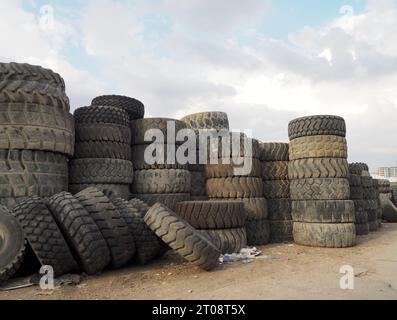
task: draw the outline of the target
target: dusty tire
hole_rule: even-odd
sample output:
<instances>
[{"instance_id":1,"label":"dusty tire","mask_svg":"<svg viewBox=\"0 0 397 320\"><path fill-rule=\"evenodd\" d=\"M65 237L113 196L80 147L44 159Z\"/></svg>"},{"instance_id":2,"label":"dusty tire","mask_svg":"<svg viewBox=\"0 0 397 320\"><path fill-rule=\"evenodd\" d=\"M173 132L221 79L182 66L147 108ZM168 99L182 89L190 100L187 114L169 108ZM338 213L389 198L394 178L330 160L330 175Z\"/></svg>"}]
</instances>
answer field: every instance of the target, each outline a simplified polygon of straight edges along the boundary
<instances>
[{"instance_id":1,"label":"dusty tire","mask_svg":"<svg viewBox=\"0 0 397 320\"><path fill-rule=\"evenodd\" d=\"M260 157L261 161L289 161L289 144L287 143L260 143Z\"/></svg>"},{"instance_id":2,"label":"dusty tire","mask_svg":"<svg viewBox=\"0 0 397 320\"><path fill-rule=\"evenodd\" d=\"M151 194L174 193L189 193L191 186L191 181L190 172L186 170L173 169L155 170L141 170L135 171L134 176L134 182L132 187L133 193L142 194Z\"/></svg>"},{"instance_id":3,"label":"dusty tire","mask_svg":"<svg viewBox=\"0 0 397 320\"><path fill-rule=\"evenodd\" d=\"M332 248L340 248L351 247L355 245L356 235L355 225L353 223L343 224L332 224L310 223L294 222L293 232L294 240L297 244L306 246Z\"/></svg>"},{"instance_id":4,"label":"dusty tire","mask_svg":"<svg viewBox=\"0 0 397 320\"><path fill-rule=\"evenodd\" d=\"M349 172L347 159L327 158L314 158L312 159L306 159L290 161L288 167L288 175L290 180L304 179L311 178L348 178Z\"/></svg>"},{"instance_id":5,"label":"dusty tire","mask_svg":"<svg viewBox=\"0 0 397 320\"><path fill-rule=\"evenodd\" d=\"M220 135L222 136L216 135L217 139L214 140L214 144L208 142L206 146L207 150L207 159L209 162L211 158L216 159L232 159L236 157L243 157L246 162L246 158L260 159L260 144L258 140L247 137L246 133L238 132L231 132ZM246 144L249 146L246 149ZM199 146L203 147L202 145Z\"/></svg>"},{"instance_id":6,"label":"dusty tire","mask_svg":"<svg viewBox=\"0 0 397 320\"><path fill-rule=\"evenodd\" d=\"M373 181L372 177L362 176L361 179L361 184L363 188L373 188Z\"/></svg>"},{"instance_id":7,"label":"dusty tire","mask_svg":"<svg viewBox=\"0 0 397 320\"><path fill-rule=\"evenodd\" d=\"M138 212L139 216L143 219L150 207L148 204L143 201L135 198L128 201Z\"/></svg>"},{"instance_id":8,"label":"dusty tire","mask_svg":"<svg viewBox=\"0 0 397 320\"><path fill-rule=\"evenodd\" d=\"M189 202L181 202L176 205L175 213L190 224L193 227L197 229L230 229L243 228L245 224L245 210L244 203L239 201L191 201Z\"/></svg>"},{"instance_id":9,"label":"dusty tire","mask_svg":"<svg viewBox=\"0 0 397 320\"><path fill-rule=\"evenodd\" d=\"M348 176L349 181L349 185L352 187L361 187L362 189L362 183L361 176L353 174L349 174L349 178Z\"/></svg>"},{"instance_id":10,"label":"dusty tire","mask_svg":"<svg viewBox=\"0 0 397 320\"><path fill-rule=\"evenodd\" d=\"M109 250L107 244L94 220L84 207L80 203L77 199L67 192L63 192L50 198L47 204L68 244L82 268L87 274L92 275L98 274L104 270L111 260Z\"/></svg>"},{"instance_id":11,"label":"dusty tire","mask_svg":"<svg viewBox=\"0 0 397 320\"><path fill-rule=\"evenodd\" d=\"M289 179L288 174L288 168L289 162L287 161L267 161L262 163L262 176L263 180L287 180Z\"/></svg>"},{"instance_id":12,"label":"dusty tire","mask_svg":"<svg viewBox=\"0 0 397 320\"><path fill-rule=\"evenodd\" d=\"M88 142L92 141L103 142L112 142L131 145L131 132L129 127L119 125L109 124L93 123L95 124L89 123L91 124L77 124L75 129L76 133L76 142Z\"/></svg>"},{"instance_id":13,"label":"dusty tire","mask_svg":"<svg viewBox=\"0 0 397 320\"><path fill-rule=\"evenodd\" d=\"M112 203L103 193L94 187L89 187L74 196L87 211L94 220L98 227L108 246L111 257L111 266L114 268L119 268L127 264L133 257L136 251L134 240L130 233L127 225L116 208Z\"/></svg>"},{"instance_id":14,"label":"dusty tire","mask_svg":"<svg viewBox=\"0 0 397 320\"><path fill-rule=\"evenodd\" d=\"M94 98L91 104L94 106L110 106L123 109L129 116L131 120L143 118L145 114L145 108L143 103L136 99L130 97L115 95L105 95Z\"/></svg>"},{"instance_id":15,"label":"dusty tire","mask_svg":"<svg viewBox=\"0 0 397 320\"><path fill-rule=\"evenodd\" d=\"M67 243L62 234L44 200L38 197L32 197L22 203L13 209L12 213L18 220L24 231L25 236L39 261L43 266L48 265L53 267L55 277L61 276L77 269L78 267L69 248Z\"/></svg>"},{"instance_id":16,"label":"dusty tire","mask_svg":"<svg viewBox=\"0 0 397 320\"><path fill-rule=\"evenodd\" d=\"M309 201L292 201L292 217L295 222L316 223L355 223L355 207L353 201L333 200L324 200L314 201L307 200Z\"/></svg>"},{"instance_id":17,"label":"dusty tire","mask_svg":"<svg viewBox=\"0 0 397 320\"><path fill-rule=\"evenodd\" d=\"M364 199L364 195L363 188L361 187L350 187L350 199L355 200L360 200Z\"/></svg>"},{"instance_id":18,"label":"dusty tire","mask_svg":"<svg viewBox=\"0 0 397 320\"><path fill-rule=\"evenodd\" d=\"M157 203L160 203L172 210L174 211L178 202L190 201L190 194L188 193L183 193L181 194L136 194L132 197L137 198L145 202L147 205L152 206Z\"/></svg>"},{"instance_id":19,"label":"dusty tire","mask_svg":"<svg viewBox=\"0 0 397 320\"><path fill-rule=\"evenodd\" d=\"M70 170L69 175L71 184L130 184L133 180L133 167L132 162L126 160L114 159L75 159L70 162L69 166Z\"/></svg>"},{"instance_id":20,"label":"dusty tire","mask_svg":"<svg viewBox=\"0 0 397 320\"><path fill-rule=\"evenodd\" d=\"M361 175L359 176L361 176L364 171L368 172L369 170L369 168L367 164L363 163L350 163L349 166L349 170L351 174Z\"/></svg>"},{"instance_id":21,"label":"dusty tire","mask_svg":"<svg viewBox=\"0 0 397 320\"><path fill-rule=\"evenodd\" d=\"M262 179L258 178L245 177L231 178L207 179L207 193L210 198L258 198L263 197L263 186Z\"/></svg>"},{"instance_id":22,"label":"dusty tire","mask_svg":"<svg viewBox=\"0 0 397 320\"><path fill-rule=\"evenodd\" d=\"M370 231L369 228L369 224L367 223L363 223L365 224L355 224L356 232L356 234L357 236L368 235Z\"/></svg>"},{"instance_id":23,"label":"dusty tire","mask_svg":"<svg viewBox=\"0 0 397 320\"><path fill-rule=\"evenodd\" d=\"M79 108L75 110L74 115L76 126L79 124L110 124L122 126L127 127L129 126L129 117L127 113L123 110L118 108L106 106L91 106Z\"/></svg>"},{"instance_id":24,"label":"dusty tire","mask_svg":"<svg viewBox=\"0 0 397 320\"><path fill-rule=\"evenodd\" d=\"M75 158L78 159L90 158L105 159L118 159L131 161L131 146L128 144L124 144L113 142L103 142L91 141L89 142L82 142L76 143L75 148Z\"/></svg>"},{"instance_id":25,"label":"dusty tire","mask_svg":"<svg viewBox=\"0 0 397 320\"><path fill-rule=\"evenodd\" d=\"M25 240L24 233L16 218L12 216L6 208L0 205L0 284L10 278L17 272L23 261L25 252Z\"/></svg>"},{"instance_id":26,"label":"dusty tire","mask_svg":"<svg viewBox=\"0 0 397 320\"><path fill-rule=\"evenodd\" d=\"M260 219L262 220L258 220L246 221L247 243L250 246L260 246L268 244L270 241L270 228L269 221L265 219Z\"/></svg>"},{"instance_id":27,"label":"dusty tire","mask_svg":"<svg viewBox=\"0 0 397 320\"><path fill-rule=\"evenodd\" d=\"M190 172L191 178L191 185L190 192L191 196L206 196L206 178L205 173L201 172Z\"/></svg>"},{"instance_id":28,"label":"dusty tire","mask_svg":"<svg viewBox=\"0 0 397 320\"><path fill-rule=\"evenodd\" d=\"M186 116L180 120L186 123L188 127L196 131L203 129L225 130L229 131L229 122L227 114L223 112L205 112L201 113L198 113Z\"/></svg>"},{"instance_id":29,"label":"dusty tire","mask_svg":"<svg viewBox=\"0 0 397 320\"><path fill-rule=\"evenodd\" d=\"M240 253L241 249L247 247L247 236L245 228L240 228L236 229L202 230L199 230L202 234L208 238L222 254L227 254Z\"/></svg>"},{"instance_id":30,"label":"dusty tire","mask_svg":"<svg viewBox=\"0 0 397 320\"><path fill-rule=\"evenodd\" d=\"M291 199L296 201L303 200L349 200L350 196L350 189L348 179L321 178L315 179L309 179L293 180L290 187L291 193Z\"/></svg>"},{"instance_id":31,"label":"dusty tire","mask_svg":"<svg viewBox=\"0 0 397 320\"><path fill-rule=\"evenodd\" d=\"M290 122L288 128L288 132L290 140L298 138L307 136L328 135L332 135L344 137L346 136L346 124L344 119L340 117L336 116L326 115L322 115L318 116L309 116L296 119Z\"/></svg>"},{"instance_id":32,"label":"dusty tire","mask_svg":"<svg viewBox=\"0 0 397 320\"><path fill-rule=\"evenodd\" d=\"M346 138L332 135L323 135L319 136L313 136L303 137L295 139L290 142L289 151L289 157L291 161L295 160L311 158L340 158L347 159L348 155L348 148Z\"/></svg>"},{"instance_id":33,"label":"dusty tire","mask_svg":"<svg viewBox=\"0 0 397 320\"><path fill-rule=\"evenodd\" d=\"M243 176L250 177L262 177L262 167L261 163L259 159L251 158L244 158L244 161L251 161L251 169L249 172L240 174L234 170L237 169L242 169L244 166L236 165L232 164L234 159L227 158L227 159L219 159L219 164L209 164L205 166L205 174L207 178L223 178ZM226 160L232 163L230 164L221 164Z\"/></svg>"},{"instance_id":34,"label":"dusty tire","mask_svg":"<svg viewBox=\"0 0 397 320\"><path fill-rule=\"evenodd\" d=\"M274 180L270 181L265 181L263 182L264 190L264 196L268 199L277 199L290 198L290 181L286 180Z\"/></svg>"},{"instance_id":35,"label":"dusty tire","mask_svg":"<svg viewBox=\"0 0 397 320\"><path fill-rule=\"evenodd\" d=\"M268 213L269 220L273 221L277 221L292 220L291 209L291 201L288 197L284 199L271 199L267 201L269 214Z\"/></svg>"},{"instance_id":36,"label":"dusty tire","mask_svg":"<svg viewBox=\"0 0 397 320\"><path fill-rule=\"evenodd\" d=\"M367 224L368 222L368 212L366 211L356 211L355 214L355 220L356 224Z\"/></svg>"},{"instance_id":37,"label":"dusty tire","mask_svg":"<svg viewBox=\"0 0 397 320\"><path fill-rule=\"evenodd\" d=\"M99 190L107 194L111 193L113 196L128 200L131 196L130 185L124 184L72 184L70 185L69 186L69 191L74 195L85 189L89 187L94 187Z\"/></svg>"},{"instance_id":38,"label":"dusty tire","mask_svg":"<svg viewBox=\"0 0 397 320\"><path fill-rule=\"evenodd\" d=\"M293 241L293 221L291 220L282 220L280 221L269 221L270 227L270 242L273 243L280 243Z\"/></svg>"},{"instance_id":39,"label":"dusty tire","mask_svg":"<svg viewBox=\"0 0 397 320\"><path fill-rule=\"evenodd\" d=\"M204 236L200 232L196 230L170 210L164 206L158 203L151 208L147 213L144 219L151 230L169 246L188 261L206 270L211 270L217 265L220 254L219 250Z\"/></svg>"}]
</instances>

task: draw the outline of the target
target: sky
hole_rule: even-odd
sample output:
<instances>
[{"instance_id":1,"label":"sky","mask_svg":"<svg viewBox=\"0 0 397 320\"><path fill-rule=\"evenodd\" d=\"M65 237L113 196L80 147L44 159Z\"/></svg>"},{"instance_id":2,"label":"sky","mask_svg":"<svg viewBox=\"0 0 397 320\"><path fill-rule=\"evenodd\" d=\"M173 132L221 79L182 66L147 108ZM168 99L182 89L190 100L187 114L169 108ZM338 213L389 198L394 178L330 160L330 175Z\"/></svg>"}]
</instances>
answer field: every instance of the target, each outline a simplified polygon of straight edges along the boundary
<instances>
[{"instance_id":1,"label":"sky","mask_svg":"<svg viewBox=\"0 0 397 320\"><path fill-rule=\"evenodd\" d=\"M147 117L165 117L180 118L191 113L206 111L224 111L228 113L232 130L253 130L253 136L264 142L288 142L288 122L297 117L318 114L331 114L343 116L346 120L350 162L367 162L374 172L378 166L395 166L397 159L397 4L395 0L340 0L328 1L306 0L130 0L1 0L0 5L0 60L39 64L60 73L65 79L72 109L88 105L95 96L106 94L120 94L134 97L145 103Z\"/></svg>"}]
</instances>

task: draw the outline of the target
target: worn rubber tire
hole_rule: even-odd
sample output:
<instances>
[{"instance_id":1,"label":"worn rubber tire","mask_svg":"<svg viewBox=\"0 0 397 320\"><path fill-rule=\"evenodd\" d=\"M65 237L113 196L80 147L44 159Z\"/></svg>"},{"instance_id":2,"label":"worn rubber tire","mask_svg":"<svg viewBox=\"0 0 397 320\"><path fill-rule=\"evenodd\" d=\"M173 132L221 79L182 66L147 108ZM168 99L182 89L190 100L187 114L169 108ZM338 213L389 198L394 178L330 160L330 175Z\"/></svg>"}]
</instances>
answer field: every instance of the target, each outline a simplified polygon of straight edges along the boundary
<instances>
[{"instance_id":1,"label":"worn rubber tire","mask_svg":"<svg viewBox=\"0 0 397 320\"><path fill-rule=\"evenodd\" d=\"M89 142L80 142L76 143L75 148L75 158L80 159L88 158L107 159L118 159L131 161L131 147L129 144L125 144L113 142L103 142L91 141Z\"/></svg>"},{"instance_id":2,"label":"worn rubber tire","mask_svg":"<svg viewBox=\"0 0 397 320\"><path fill-rule=\"evenodd\" d=\"M95 124L77 124L75 131L76 142L88 142L92 141L101 142L112 142L131 145L131 132L129 127L119 125L109 124L93 123Z\"/></svg>"},{"instance_id":3,"label":"worn rubber tire","mask_svg":"<svg viewBox=\"0 0 397 320\"><path fill-rule=\"evenodd\" d=\"M349 166L349 170L351 174L361 175L359 176L361 176L364 171L368 172L369 170L369 168L367 164L363 163L350 163Z\"/></svg>"},{"instance_id":4,"label":"worn rubber tire","mask_svg":"<svg viewBox=\"0 0 397 320\"><path fill-rule=\"evenodd\" d=\"M350 187L350 199L355 200L360 200L364 199L364 195L363 188L361 187Z\"/></svg>"},{"instance_id":5,"label":"worn rubber tire","mask_svg":"<svg viewBox=\"0 0 397 320\"><path fill-rule=\"evenodd\" d=\"M264 219L262 219L258 220L246 221L247 243L250 246L260 246L268 244L270 241L270 225L268 220Z\"/></svg>"},{"instance_id":6,"label":"worn rubber tire","mask_svg":"<svg viewBox=\"0 0 397 320\"><path fill-rule=\"evenodd\" d=\"M373 188L373 179L372 177L362 176L361 179L361 184L363 188Z\"/></svg>"},{"instance_id":7,"label":"worn rubber tire","mask_svg":"<svg viewBox=\"0 0 397 320\"><path fill-rule=\"evenodd\" d=\"M369 229L369 225L368 223L365 223L361 224L355 224L356 232L356 234L357 236L368 235L370 231Z\"/></svg>"},{"instance_id":8,"label":"worn rubber tire","mask_svg":"<svg viewBox=\"0 0 397 320\"><path fill-rule=\"evenodd\" d=\"M188 127L196 131L205 129L224 130L229 130L229 122L227 114L223 112L217 112L207 112L192 114L184 117L180 120L186 123Z\"/></svg>"},{"instance_id":9,"label":"worn rubber tire","mask_svg":"<svg viewBox=\"0 0 397 320\"><path fill-rule=\"evenodd\" d=\"M191 186L191 181L190 172L186 170L164 169L165 170L158 169L160 170L141 170L135 171L134 176L134 182L132 187L133 193L142 194L151 194L174 193L189 193Z\"/></svg>"},{"instance_id":10,"label":"worn rubber tire","mask_svg":"<svg viewBox=\"0 0 397 320\"><path fill-rule=\"evenodd\" d=\"M23 261L25 253L25 238L23 230L15 217L11 215L9 211L5 207L0 205L0 253L0 284L10 278L17 272Z\"/></svg>"},{"instance_id":11,"label":"worn rubber tire","mask_svg":"<svg viewBox=\"0 0 397 320\"><path fill-rule=\"evenodd\" d=\"M294 222L293 233L295 243L306 246L332 248L340 248L351 247L355 245L356 237L356 232L354 223L340 224L308 223Z\"/></svg>"},{"instance_id":12,"label":"worn rubber tire","mask_svg":"<svg viewBox=\"0 0 397 320\"><path fill-rule=\"evenodd\" d=\"M354 202L349 200L346 201L342 200L308 200L306 201L293 201L291 207L292 217L295 222L316 223L355 223L355 211Z\"/></svg>"},{"instance_id":13,"label":"worn rubber tire","mask_svg":"<svg viewBox=\"0 0 397 320\"><path fill-rule=\"evenodd\" d=\"M350 192L349 181L346 179L322 178L317 178L315 179L307 179L295 180L291 181L290 189L291 191L291 199L299 201L300 200L349 200L350 196Z\"/></svg>"},{"instance_id":14,"label":"worn rubber tire","mask_svg":"<svg viewBox=\"0 0 397 320\"><path fill-rule=\"evenodd\" d=\"M278 221L274 220L276 221L269 221L270 227L270 242L273 243L280 243L289 242L293 241L293 221L291 220L284 220Z\"/></svg>"},{"instance_id":15,"label":"worn rubber tire","mask_svg":"<svg viewBox=\"0 0 397 320\"><path fill-rule=\"evenodd\" d=\"M90 106L88 107L82 107L75 110L74 114L76 126L79 124L112 124L127 127L129 126L129 117L127 113L122 109L108 106Z\"/></svg>"},{"instance_id":16,"label":"worn rubber tire","mask_svg":"<svg viewBox=\"0 0 397 320\"><path fill-rule=\"evenodd\" d=\"M349 174L349 178L348 176L349 181L349 185L352 187L361 187L362 189L362 183L361 176L354 174Z\"/></svg>"},{"instance_id":17,"label":"worn rubber tire","mask_svg":"<svg viewBox=\"0 0 397 320\"><path fill-rule=\"evenodd\" d=\"M138 212L138 213L142 219L146 214L150 207L148 204L141 200L136 198L134 198L128 201Z\"/></svg>"},{"instance_id":18,"label":"worn rubber tire","mask_svg":"<svg viewBox=\"0 0 397 320\"><path fill-rule=\"evenodd\" d=\"M211 139L206 145L207 149L207 158L209 163L211 159L232 159L236 157L249 158L260 159L261 154L259 145L260 145L259 141L256 139L249 138L245 133L241 132L226 132L219 135L215 133L215 139ZM200 146L203 147L203 146L200 140ZM246 142L247 144L247 150L246 147Z\"/></svg>"},{"instance_id":19,"label":"worn rubber tire","mask_svg":"<svg viewBox=\"0 0 397 320\"><path fill-rule=\"evenodd\" d=\"M266 162L262 162L262 176L263 180L288 180L288 167L289 161L264 161Z\"/></svg>"},{"instance_id":20,"label":"worn rubber tire","mask_svg":"<svg viewBox=\"0 0 397 320\"><path fill-rule=\"evenodd\" d=\"M66 241L63 236L44 200L38 197L31 197L26 201L17 206L13 209L12 213L18 220L24 231L24 233L39 262L44 266L48 265L53 267L55 277L58 277L78 269L78 265L74 259Z\"/></svg>"},{"instance_id":21,"label":"worn rubber tire","mask_svg":"<svg viewBox=\"0 0 397 320\"><path fill-rule=\"evenodd\" d=\"M241 249L247 247L247 236L245 228L240 228L236 229L226 229L204 230L199 230L201 234L202 234L208 238L222 254L227 254L240 253Z\"/></svg>"},{"instance_id":22,"label":"worn rubber tire","mask_svg":"<svg viewBox=\"0 0 397 320\"><path fill-rule=\"evenodd\" d=\"M209 164L205 166L205 174L207 178L223 178L243 176L250 177L262 177L262 167L261 163L259 159L251 158L244 158L244 164L246 164L245 161L251 161L251 169L248 173L240 174L234 170L238 168L242 169L243 166L233 164L233 159L228 158L226 159L219 159L219 164ZM226 161L228 161L232 164L222 164Z\"/></svg>"},{"instance_id":23,"label":"worn rubber tire","mask_svg":"<svg viewBox=\"0 0 397 320\"><path fill-rule=\"evenodd\" d=\"M288 180L274 180L270 181L265 181L263 182L264 190L264 196L268 199L277 199L290 198L290 181Z\"/></svg>"},{"instance_id":24,"label":"worn rubber tire","mask_svg":"<svg viewBox=\"0 0 397 320\"><path fill-rule=\"evenodd\" d=\"M128 200L131 196L130 185L126 184L70 184L69 187L69 191L74 195L85 189L89 187L94 187L103 192L106 194L112 194L113 196Z\"/></svg>"},{"instance_id":25,"label":"worn rubber tire","mask_svg":"<svg viewBox=\"0 0 397 320\"><path fill-rule=\"evenodd\" d=\"M262 179L258 178L246 177L235 177L231 178L207 179L207 193L210 198L259 198L264 196Z\"/></svg>"},{"instance_id":26,"label":"worn rubber tire","mask_svg":"<svg viewBox=\"0 0 397 320\"><path fill-rule=\"evenodd\" d=\"M291 201L288 197L283 199L270 199L267 201L269 214L268 215L270 221L277 221L292 220L291 209Z\"/></svg>"},{"instance_id":27,"label":"worn rubber tire","mask_svg":"<svg viewBox=\"0 0 397 320\"><path fill-rule=\"evenodd\" d=\"M291 161L302 159L315 158L338 158L347 159L348 155L348 149L347 142L346 138L332 135L321 135L319 136L314 136L302 137L295 139L290 142L289 149L289 157Z\"/></svg>"},{"instance_id":28,"label":"worn rubber tire","mask_svg":"<svg viewBox=\"0 0 397 320\"><path fill-rule=\"evenodd\" d=\"M317 116L309 116L296 119L290 122L288 128L288 132L290 140L298 138L307 136L328 135L333 135L337 136L346 137L346 125L345 120L341 117L337 116L325 115L321 115Z\"/></svg>"},{"instance_id":29,"label":"worn rubber tire","mask_svg":"<svg viewBox=\"0 0 397 320\"><path fill-rule=\"evenodd\" d=\"M133 180L133 167L132 162L126 160L114 159L72 159L69 164L69 175L71 184L130 184Z\"/></svg>"},{"instance_id":30,"label":"worn rubber tire","mask_svg":"<svg viewBox=\"0 0 397 320\"><path fill-rule=\"evenodd\" d=\"M147 205L152 206L157 203L160 203L172 210L174 211L177 203L179 202L188 201L190 200L190 194L188 193L183 193L181 194L134 194L133 197L141 200L145 202Z\"/></svg>"},{"instance_id":31,"label":"worn rubber tire","mask_svg":"<svg viewBox=\"0 0 397 320\"><path fill-rule=\"evenodd\" d=\"M163 205L157 203L148 211L144 219L151 230L169 246L188 261L200 267L205 270L211 270L217 265L220 255L219 251L208 239L169 209Z\"/></svg>"},{"instance_id":32,"label":"worn rubber tire","mask_svg":"<svg viewBox=\"0 0 397 320\"><path fill-rule=\"evenodd\" d=\"M130 97L117 95L105 95L94 98L91 104L94 106L110 106L122 109L127 112L131 120L143 118L145 114L145 108L143 103L136 99Z\"/></svg>"},{"instance_id":33,"label":"worn rubber tire","mask_svg":"<svg viewBox=\"0 0 397 320\"><path fill-rule=\"evenodd\" d=\"M377 220L375 221L369 221L368 223L369 227L369 231L371 232L375 232L378 231L379 227L378 221Z\"/></svg>"},{"instance_id":34,"label":"worn rubber tire","mask_svg":"<svg viewBox=\"0 0 397 320\"><path fill-rule=\"evenodd\" d=\"M94 220L102 234L108 246L111 256L111 266L114 268L120 268L128 263L132 259L136 252L135 243L126 223L110 200L103 194L103 192L93 187L90 187L74 195Z\"/></svg>"},{"instance_id":35,"label":"worn rubber tire","mask_svg":"<svg viewBox=\"0 0 397 320\"><path fill-rule=\"evenodd\" d=\"M190 192L191 196L206 196L206 177L205 173L201 172L190 172L191 178L191 185Z\"/></svg>"},{"instance_id":36,"label":"worn rubber tire","mask_svg":"<svg viewBox=\"0 0 397 320\"><path fill-rule=\"evenodd\" d=\"M366 200L377 200L378 198L378 196L376 190L372 187L370 188L363 188L363 198Z\"/></svg>"},{"instance_id":37,"label":"worn rubber tire","mask_svg":"<svg viewBox=\"0 0 397 320\"><path fill-rule=\"evenodd\" d=\"M368 211L360 211L356 210L355 213L355 220L356 224L367 224L368 222Z\"/></svg>"},{"instance_id":38,"label":"worn rubber tire","mask_svg":"<svg viewBox=\"0 0 397 320\"><path fill-rule=\"evenodd\" d=\"M245 225L245 217L246 219L244 203L241 201L192 201L188 202L181 202L176 205L175 213L186 221L192 226L197 229L230 229L243 228Z\"/></svg>"},{"instance_id":39,"label":"worn rubber tire","mask_svg":"<svg viewBox=\"0 0 397 320\"><path fill-rule=\"evenodd\" d=\"M67 192L62 192L50 198L47 204L74 255L76 260L87 274L92 275L98 274L104 270L111 261L110 254L107 244L98 227L94 220L84 207L80 203L77 199Z\"/></svg>"},{"instance_id":40,"label":"worn rubber tire","mask_svg":"<svg viewBox=\"0 0 397 320\"><path fill-rule=\"evenodd\" d=\"M289 161L289 144L287 143L260 143L260 157L261 161Z\"/></svg>"},{"instance_id":41,"label":"worn rubber tire","mask_svg":"<svg viewBox=\"0 0 397 320\"><path fill-rule=\"evenodd\" d=\"M311 178L348 178L349 174L348 163L346 159L336 158L313 158L311 159L306 159L290 161L288 167L288 176L290 180L304 179Z\"/></svg>"}]
</instances>

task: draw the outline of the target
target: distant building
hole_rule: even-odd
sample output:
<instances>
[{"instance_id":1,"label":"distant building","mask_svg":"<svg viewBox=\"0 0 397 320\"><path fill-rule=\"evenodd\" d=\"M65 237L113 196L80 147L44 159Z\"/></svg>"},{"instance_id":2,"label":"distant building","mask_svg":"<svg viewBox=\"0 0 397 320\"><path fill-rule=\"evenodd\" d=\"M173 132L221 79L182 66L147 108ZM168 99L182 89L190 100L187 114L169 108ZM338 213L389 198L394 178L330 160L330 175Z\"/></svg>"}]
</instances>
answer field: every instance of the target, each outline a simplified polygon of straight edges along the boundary
<instances>
[{"instance_id":1,"label":"distant building","mask_svg":"<svg viewBox=\"0 0 397 320\"><path fill-rule=\"evenodd\" d=\"M378 169L377 175L381 177L388 178L397 178L397 166L395 167L382 167Z\"/></svg>"}]
</instances>

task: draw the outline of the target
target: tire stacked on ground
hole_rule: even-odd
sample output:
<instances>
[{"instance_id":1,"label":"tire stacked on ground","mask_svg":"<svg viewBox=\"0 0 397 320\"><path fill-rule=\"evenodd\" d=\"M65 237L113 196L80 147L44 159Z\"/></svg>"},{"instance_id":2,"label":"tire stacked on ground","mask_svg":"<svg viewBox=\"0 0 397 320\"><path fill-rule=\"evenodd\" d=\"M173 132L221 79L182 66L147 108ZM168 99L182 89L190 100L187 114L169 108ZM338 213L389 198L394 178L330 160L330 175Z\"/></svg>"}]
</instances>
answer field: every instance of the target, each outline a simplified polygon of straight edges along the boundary
<instances>
[{"instance_id":1,"label":"tire stacked on ground","mask_svg":"<svg viewBox=\"0 0 397 320\"><path fill-rule=\"evenodd\" d=\"M350 191L350 199L354 202L355 212L355 219L356 235L367 235L369 232L367 205L366 201L364 201L364 193L361 179L361 175L355 174L350 171L349 177Z\"/></svg>"},{"instance_id":2,"label":"tire stacked on ground","mask_svg":"<svg viewBox=\"0 0 397 320\"><path fill-rule=\"evenodd\" d=\"M230 150L222 150L222 139L218 139L218 152L219 164L212 164L206 165L206 174L207 180L206 184L208 197L212 200L221 200L225 201L236 200L244 202L246 214L246 221L245 225L247 234L247 241L248 245L266 245L269 241L269 225L267 211L267 203L264 197L260 156L259 143L256 139L247 138L245 134L230 132L230 138L231 145ZM239 152L243 165L236 163L232 157L233 146L238 146L239 143ZM244 143L245 139L252 148L252 152L244 149ZM235 138L238 142L232 142ZM241 170L245 167L248 170Z\"/></svg>"},{"instance_id":3,"label":"tire stacked on ground","mask_svg":"<svg viewBox=\"0 0 397 320\"><path fill-rule=\"evenodd\" d=\"M271 242L276 243L291 241L293 240L292 229L293 231L293 224L291 212L291 205L289 179L288 174L289 152L289 147L288 143L261 143L260 146L261 151L262 173L263 182L268 205L268 214L270 226L270 238Z\"/></svg>"},{"instance_id":4,"label":"tire stacked on ground","mask_svg":"<svg viewBox=\"0 0 397 320\"><path fill-rule=\"evenodd\" d=\"M383 212L381 204L384 199L390 200L393 201L393 197L390 180L385 179L374 179L373 182L374 182L374 186L377 191L378 199L378 223L380 228L382 226Z\"/></svg>"},{"instance_id":5,"label":"tire stacked on ground","mask_svg":"<svg viewBox=\"0 0 397 320\"><path fill-rule=\"evenodd\" d=\"M65 92L65 84L60 75L50 70L28 64L8 63L0 63L0 203L11 210L17 204L34 195L46 197L67 189L68 183L68 171L67 162L74 152L74 118L69 112L70 107L68 98Z\"/></svg>"},{"instance_id":6,"label":"tire stacked on ground","mask_svg":"<svg viewBox=\"0 0 397 320\"><path fill-rule=\"evenodd\" d=\"M392 200L397 206L397 183L395 182L391 182L390 185L390 187L392 195Z\"/></svg>"},{"instance_id":7,"label":"tire stacked on ground","mask_svg":"<svg viewBox=\"0 0 397 320\"><path fill-rule=\"evenodd\" d=\"M194 130L196 137L196 148L195 163L189 163L189 170L191 174L191 201L199 201L208 200L208 196L206 190L206 180L205 163L200 163L200 147L199 132L207 130L229 131L229 122L227 114L222 112L203 112L189 115L181 119L187 126L187 128ZM206 148L204 144L201 147Z\"/></svg>"},{"instance_id":8,"label":"tire stacked on ground","mask_svg":"<svg viewBox=\"0 0 397 320\"><path fill-rule=\"evenodd\" d=\"M165 118L147 118L145 119L134 120L130 122L132 137L132 156L135 169L132 190L135 198L140 199L151 206L158 202L160 202L174 211L176 203L190 200L191 178L187 163L180 164L176 156L177 149L184 141L176 141L177 135L180 130L187 128L185 123L178 120ZM145 135L155 140L146 141ZM157 140L157 135L161 135L161 140Z\"/></svg>"},{"instance_id":9,"label":"tire stacked on ground","mask_svg":"<svg viewBox=\"0 0 397 320\"><path fill-rule=\"evenodd\" d=\"M90 106L77 109L74 114L76 125L76 136L75 157L70 163L70 190L74 195L90 186L93 186L101 190L112 191L116 196L128 199L130 196L130 185L133 179L133 165L131 161L131 133L129 127L129 116L124 109L111 106Z\"/></svg>"},{"instance_id":10,"label":"tire stacked on ground","mask_svg":"<svg viewBox=\"0 0 397 320\"><path fill-rule=\"evenodd\" d=\"M247 244L247 238L245 226L245 209L243 201L191 201L189 202L181 202L177 204L175 213L208 238L219 250L223 254L239 253Z\"/></svg>"},{"instance_id":11,"label":"tire stacked on ground","mask_svg":"<svg viewBox=\"0 0 397 320\"><path fill-rule=\"evenodd\" d=\"M354 203L350 200L350 192L348 176L349 172L347 160L346 124L343 118L335 116L311 116L292 120L289 125L290 149L289 177L291 181L292 216L294 221L293 234L295 243L308 246L338 248L354 246L356 237Z\"/></svg>"}]
</instances>

